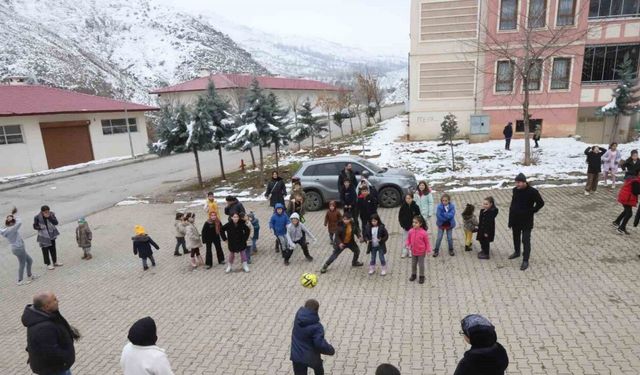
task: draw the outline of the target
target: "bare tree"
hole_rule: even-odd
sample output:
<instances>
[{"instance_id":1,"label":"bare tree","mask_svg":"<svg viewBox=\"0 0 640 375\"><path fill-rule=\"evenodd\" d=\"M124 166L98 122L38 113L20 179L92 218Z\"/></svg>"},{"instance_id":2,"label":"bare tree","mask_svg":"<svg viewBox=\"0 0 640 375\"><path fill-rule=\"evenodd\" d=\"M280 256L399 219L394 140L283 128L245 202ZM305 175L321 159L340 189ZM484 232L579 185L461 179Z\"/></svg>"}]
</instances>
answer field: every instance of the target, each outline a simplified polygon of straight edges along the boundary
<instances>
[{"instance_id":1,"label":"bare tree","mask_svg":"<svg viewBox=\"0 0 640 375\"><path fill-rule=\"evenodd\" d=\"M382 121L381 112L381 104L383 97L383 93L380 87L379 83L378 78L371 74L370 72L366 71L365 73L356 73L356 82L360 90L366 99L366 106L370 106L375 105L376 110L377 109L379 121Z\"/></svg>"},{"instance_id":2,"label":"bare tree","mask_svg":"<svg viewBox=\"0 0 640 375\"><path fill-rule=\"evenodd\" d=\"M558 72L553 69L554 57L569 55L583 55L584 47L580 42L585 40L588 30L587 24L576 24L589 9L589 1L578 1L579 8L563 15L556 15L557 21L547 25L547 10L545 6L536 6L532 0L526 5L530 7L520 23L519 13L516 10L515 27L518 31L515 37L505 34L495 33L496 25L480 24L479 30L482 37L472 43L478 53L482 53L496 61L505 62L493 70L493 64L490 72L482 66L475 67L484 74L493 75L510 86L513 95L505 96L509 100L519 101L523 114L525 148L524 165L531 165L530 128L530 93L542 89L542 71L548 71L552 76L552 82L556 82L557 89L568 89L572 83L569 74L561 69L574 69L573 64L558 65ZM483 19L493 19L500 23L500 2L488 2L488 14ZM521 95L516 93L517 81L521 82ZM589 22L589 28L595 25Z\"/></svg>"},{"instance_id":3,"label":"bare tree","mask_svg":"<svg viewBox=\"0 0 640 375\"><path fill-rule=\"evenodd\" d=\"M289 109L293 114L293 123L292 125L294 128L298 126L298 111L300 107L304 101L304 97L302 91L287 91L283 96L284 101L288 105ZM298 150L302 149L301 148L300 141L297 141L298 145Z\"/></svg>"},{"instance_id":4,"label":"bare tree","mask_svg":"<svg viewBox=\"0 0 640 375\"><path fill-rule=\"evenodd\" d=\"M329 93L323 93L319 95L317 101L317 105L326 113L329 132L329 141L333 140L332 139L331 124L331 120L332 112L336 107L336 100Z\"/></svg>"}]
</instances>

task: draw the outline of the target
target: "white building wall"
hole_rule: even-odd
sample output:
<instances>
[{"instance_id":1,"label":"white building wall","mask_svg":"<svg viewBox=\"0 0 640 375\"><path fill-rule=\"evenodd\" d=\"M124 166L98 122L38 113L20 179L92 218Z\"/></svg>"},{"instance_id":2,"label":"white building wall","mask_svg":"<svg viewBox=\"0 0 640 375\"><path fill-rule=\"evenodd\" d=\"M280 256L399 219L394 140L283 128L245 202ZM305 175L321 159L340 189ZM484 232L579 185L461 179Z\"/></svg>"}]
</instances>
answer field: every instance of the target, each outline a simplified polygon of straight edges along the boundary
<instances>
[{"instance_id":1,"label":"white building wall","mask_svg":"<svg viewBox=\"0 0 640 375\"><path fill-rule=\"evenodd\" d=\"M95 160L131 155L128 134L103 135L101 121L103 119L111 119L124 118L124 112L117 113L96 113L14 117L0 117L0 126L7 125L21 125L24 143L18 144L0 145L0 176L9 176L36 172L48 169L48 165L39 123L44 122L73 121L90 121L89 130ZM131 133L134 152L138 154L148 153L148 140L145 117L143 112L130 112L127 117L136 118L138 132Z\"/></svg>"}]
</instances>

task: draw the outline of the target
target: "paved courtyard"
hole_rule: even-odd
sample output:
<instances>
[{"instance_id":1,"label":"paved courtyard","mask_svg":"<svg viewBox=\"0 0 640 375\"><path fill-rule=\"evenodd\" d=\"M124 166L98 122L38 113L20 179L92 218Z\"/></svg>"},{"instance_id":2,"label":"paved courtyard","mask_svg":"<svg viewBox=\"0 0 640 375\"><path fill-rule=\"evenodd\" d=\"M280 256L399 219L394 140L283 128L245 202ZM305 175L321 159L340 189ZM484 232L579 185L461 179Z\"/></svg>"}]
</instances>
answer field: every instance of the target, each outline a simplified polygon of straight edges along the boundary
<instances>
[{"instance_id":1,"label":"paved courtyard","mask_svg":"<svg viewBox=\"0 0 640 375\"><path fill-rule=\"evenodd\" d=\"M513 249L506 223L510 190L456 193L452 197L458 208L466 203L480 204L484 196L493 194L501 211L491 261L479 261L474 253L464 253L461 228L455 231L456 257L428 258L426 284L409 283L410 260L400 258L400 235L396 208L379 212L391 232L388 257L391 272L386 276L368 276L366 267L350 268L350 254L344 253L312 290L306 290L297 283L302 272L318 271L331 250L322 223L323 213L308 213L307 224L320 240L310 248L315 260L308 264L298 249L287 268L274 252L267 222L270 214L265 202L245 204L256 212L263 226L257 254L249 274L238 272L224 274L222 266L191 271L186 258L173 256L173 214L179 205L142 205L111 208L87 218L94 232L93 261L81 261L81 250L75 246L73 223L62 226L59 247L64 267L51 272L44 269L34 236L26 241L41 278L28 286L15 287L16 261L4 240L0 246L0 374L28 374L25 331L19 320L23 309L36 291L49 289L57 293L63 314L84 336L76 345L77 358L73 374L120 374L119 357L131 323L149 314L158 322L158 345L166 349L175 374L291 374L289 356L290 333L294 314L308 297L321 302L320 317L326 328L326 338L336 347L336 356L324 358L328 374L372 374L379 363L390 362L399 366L404 374L451 374L467 347L458 332L460 319L470 313L483 313L496 324L499 340L510 354L509 374L640 374L640 245L640 228L630 228L632 236L617 236L608 223L620 212L612 192L603 189L594 196L584 197L580 188L556 188L541 190L547 204L536 217L531 265L527 272L519 271L519 262L506 259ZM157 253L158 267L144 273L138 258L132 254L130 238L135 224L143 224L162 249ZM31 235L30 216L22 233Z\"/></svg>"}]
</instances>

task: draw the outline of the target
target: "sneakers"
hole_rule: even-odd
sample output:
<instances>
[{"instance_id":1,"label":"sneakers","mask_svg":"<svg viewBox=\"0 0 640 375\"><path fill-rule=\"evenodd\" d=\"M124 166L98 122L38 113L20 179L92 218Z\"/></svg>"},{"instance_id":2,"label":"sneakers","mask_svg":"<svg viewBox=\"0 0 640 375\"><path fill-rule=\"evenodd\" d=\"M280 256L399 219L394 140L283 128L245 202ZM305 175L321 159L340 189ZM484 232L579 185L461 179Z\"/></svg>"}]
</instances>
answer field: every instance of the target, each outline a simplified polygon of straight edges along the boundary
<instances>
[{"instance_id":1,"label":"sneakers","mask_svg":"<svg viewBox=\"0 0 640 375\"><path fill-rule=\"evenodd\" d=\"M84 255L80 258L83 260L87 258L87 255L86 254L82 254Z\"/></svg>"},{"instance_id":2,"label":"sneakers","mask_svg":"<svg viewBox=\"0 0 640 375\"><path fill-rule=\"evenodd\" d=\"M174 254L172 255L177 256L182 256L182 254L178 252L174 252Z\"/></svg>"},{"instance_id":3,"label":"sneakers","mask_svg":"<svg viewBox=\"0 0 640 375\"><path fill-rule=\"evenodd\" d=\"M621 235L623 234L630 235L630 233L628 231L620 229L619 227L616 231L618 235L619 234Z\"/></svg>"},{"instance_id":4,"label":"sneakers","mask_svg":"<svg viewBox=\"0 0 640 375\"><path fill-rule=\"evenodd\" d=\"M212 266L208 265L204 268L208 270L212 268Z\"/></svg>"},{"instance_id":5,"label":"sneakers","mask_svg":"<svg viewBox=\"0 0 640 375\"><path fill-rule=\"evenodd\" d=\"M520 253L519 252L515 252L509 256L508 259L515 259L519 257L520 257Z\"/></svg>"},{"instance_id":6,"label":"sneakers","mask_svg":"<svg viewBox=\"0 0 640 375\"><path fill-rule=\"evenodd\" d=\"M229 264L227 264L227 266L225 270L225 273L230 273L231 271L231 265Z\"/></svg>"},{"instance_id":7,"label":"sneakers","mask_svg":"<svg viewBox=\"0 0 640 375\"><path fill-rule=\"evenodd\" d=\"M434 251L433 255L431 255L435 258L439 256L439 251Z\"/></svg>"},{"instance_id":8,"label":"sneakers","mask_svg":"<svg viewBox=\"0 0 640 375\"><path fill-rule=\"evenodd\" d=\"M320 271L323 274L327 272L328 268L328 266L327 265L323 265Z\"/></svg>"},{"instance_id":9,"label":"sneakers","mask_svg":"<svg viewBox=\"0 0 640 375\"><path fill-rule=\"evenodd\" d=\"M584 194L585 196L589 196L590 194L590 192L589 191L585 191Z\"/></svg>"},{"instance_id":10,"label":"sneakers","mask_svg":"<svg viewBox=\"0 0 640 375\"><path fill-rule=\"evenodd\" d=\"M406 258L407 255L404 253L402 253L401 256L401 258Z\"/></svg>"},{"instance_id":11,"label":"sneakers","mask_svg":"<svg viewBox=\"0 0 640 375\"><path fill-rule=\"evenodd\" d=\"M412 282L416 280L417 276L416 274L412 274L409 279L410 282Z\"/></svg>"},{"instance_id":12,"label":"sneakers","mask_svg":"<svg viewBox=\"0 0 640 375\"><path fill-rule=\"evenodd\" d=\"M450 256L454 256L455 254L454 250L453 249L449 249L449 252L448 252Z\"/></svg>"},{"instance_id":13,"label":"sneakers","mask_svg":"<svg viewBox=\"0 0 640 375\"><path fill-rule=\"evenodd\" d=\"M370 265L369 268L368 274L371 275L373 275L375 272L375 265Z\"/></svg>"},{"instance_id":14,"label":"sneakers","mask_svg":"<svg viewBox=\"0 0 640 375\"><path fill-rule=\"evenodd\" d=\"M425 276L420 276L418 282L420 284L424 284L425 280Z\"/></svg>"},{"instance_id":15,"label":"sneakers","mask_svg":"<svg viewBox=\"0 0 640 375\"><path fill-rule=\"evenodd\" d=\"M481 252L481 253L478 254L478 259L481 259L486 260L490 259L490 256L487 254Z\"/></svg>"},{"instance_id":16,"label":"sneakers","mask_svg":"<svg viewBox=\"0 0 640 375\"><path fill-rule=\"evenodd\" d=\"M306 260L310 262L311 262L315 259L311 256L307 256L309 257L306 257Z\"/></svg>"},{"instance_id":17,"label":"sneakers","mask_svg":"<svg viewBox=\"0 0 640 375\"><path fill-rule=\"evenodd\" d=\"M616 229L619 227L619 226L620 225L615 222L611 222L611 226Z\"/></svg>"},{"instance_id":18,"label":"sneakers","mask_svg":"<svg viewBox=\"0 0 640 375\"><path fill-rule=\"evenodd\" d=\"M24 279L19 281L15 284L18 286L21 286L29 284L33 281L28 279Z\"/></svg>"},{"instance_id":19,"label":"sneakers","mask_svg":"<svg viewBox=\"0 0 640 375\"><path fill-rule=\"evenodd\" d=\"M57 262L58 263L54 263L54 265L55 267L59 267L63 266L63 263Z\"/></svg>"},{"instance_id":20,"label":"sneakers","mask_svg":"<svg viewBox=\"0 0 640 375\"><path fill-rule=\"evenodd\" d=\"M528 261L523 261L520 268L521 271L525 271L529 266L529 265Z\"/></svg>"},{"instance_id":21,"label":"sneakers","mask_svg":"<svg viewBox=\"0 0 640 375\"><path fill-rule=\"evenodd\" d=\"M143 270L146 271L150 268L147 266L143 266Z\"/></svg>"},{"instance_id":22,"label":"sneakers","mask_svg":"<svg viewBox=\"0 0 640 375\"><path fill-rule=\"evenodd\" d=\"M28 276L28 279L32 281L33 281L39 278L39 275L35 274L30 275L32 276Z\"/></svg>"},{"instance_id":23,"label":"sneakers","mask_svg":"<svg viewBox=\"0 0 640 375\"><path fill-rule=\"evenodd\" d=\"M50 270L54 270L55 267L53 265L49 264L48 266L47 264L47 269Z\"/></svg>"},{"instance_id":24,"label":"sneakers","mask_svg":"<svg viewBox=\"0 0 640 375\"><path fill-rule=\"evenodd\" d=\"M247 262L243 262L242 267L244 272L246 273L250 272L249 267Z\"/></svg>"},{"instance_id":25,"label":"sneakers","mask_svg":"<svg viewBox=\"0 0 640 375\"><path fill-rule=\"evenodd\" d=\"M465 252L468 252L472 251L472 246L465 246Z\"/></svg>"},{"instance_id":26,"label":"sneakers","mask_svg":"<svg viewBox=\"0 0 640 375\"><path fill-rule=\"evenodd\" d=\"M386 265L385 265L381 267L381 272L380 274L381 276L385 276L387 273L387 269Z\"/></svg>"},{"instance_id":27,"label":"sneakers","mask_svg":"<svg viewBox=\"0 0 640 375\"><path fill-rule=\"evenodd\" d=\"M362 262L357 261L352 263L352 267L360 267L364 265Z\"/></svg>"},{"instance_id":28,"label":"sneakers","mask_svg":"<svg viewBox=\"0 0 640 375\"><path fill-rule=\"evenodd\" d=\"M88 256L87 254L86 260L91 260L92 259L92 255L90 253Z\"/></svg>"},{"instance_id":29,"label":"sneakers","mask_svg":"<svg viewBox=\"0 0 640 375\"><path fill-rule=\"evenodd\" d=\"M290 262L288 259L284 259L284 265L287 266L291 263Z\"/></svg>"}]
</instances>

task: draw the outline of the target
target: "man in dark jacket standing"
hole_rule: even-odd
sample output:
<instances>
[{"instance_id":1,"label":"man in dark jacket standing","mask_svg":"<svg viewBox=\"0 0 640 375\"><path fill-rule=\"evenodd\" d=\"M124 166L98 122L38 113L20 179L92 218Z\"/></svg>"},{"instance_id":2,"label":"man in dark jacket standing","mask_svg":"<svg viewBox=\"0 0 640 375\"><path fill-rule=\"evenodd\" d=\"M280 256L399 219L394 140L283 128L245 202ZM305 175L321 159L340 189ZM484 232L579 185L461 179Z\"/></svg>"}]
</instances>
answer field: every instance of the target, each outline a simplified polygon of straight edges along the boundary
<instances>
[{"instance_id":1,"label":"man in dark jacket standing","mask_svg":"<svg viewBox=\"0 0 640 375\"><path fill-rule=\"evenodd\" d=\"M468 344L471 344L471 349L465 352L464 356L459 362L454 375L503 375L508 366L509 362L507 353L503 346L497 342L497 336L495 332L495 328L488 319L480 315L474 314L465 317L461 322L461 333Z\"/></svg>"},{"instance_id":2,"label":"man in dark jacket standing","mask_svg":"<svg viewBox=\"0 0 640 375\"><path fill-rule=\"evenodd\" d=\"M602 168L602 157L606 152L608 150L595 145L590 147L585 150L586 160L588 165L587 176L587 181L585 189L585 195L588 196L593 192L596 192L598 184L599 176L601 172Z\"/></svg>"},{"instance_id":3,"label":"man in dark jacket standing","mask_svg":"<svg viewBox=\"0 0 640 375\"><path fill-rule=\"evenodd\" d=\"M293 363L294 375L306 375L309 367L314 370L315 375L323 375L324 371L321 354L334 356L336 350L324 339L324 329L322 325L318 314L319 308L319 302L313 299L306 301L304 306L300 308L296 314L292 331L291 354L290 358Z\"/></svg>"},{"instance_id":4,"label":"man in dark jacket standing","mask_svg":"<svg viewBox=\"0 0 640 375\"><path fill-rule=\"evenodd\" d=\"M522 264L520 269L523 271L527 269L529 265L528 263L531 250L531 234L534 224L534 214L538 212L545 204L538 190L530 186L527 182L525 174L521 173L515 177L516 186L513 190L513 194L509 214L508 228L512 228L514 245L514 252L508 259L514 259L520 257L521 241L524 248L524 255Z\"/></svg>"},{"instance_id":5,"label":"man in dark jacket standing","mask_svg":"<svg viewBox=\"0 0 640 375\"><path fill-rule=\"evenodd\" d=\"M513 135L513 131L512 122L508 122L508 124L504 127L503 134L505 138L505 150L510 150L510 145L511 139Z\"/></svg>"},{"instance_id":6,"label":"man in dark jacket standing","mask_svg":"<svg viewBox=\"0 0 640 375\"><path fill-rule=\"evenodd\" d=\"M70 369L75 361L74 341L80 337L77 331L71 327L59 311L57 297L52 292L44 292L34 296L32 305L26 305L22 317L22 323L27 329L27 349L30 367L34 373L41 375L71 375Z\"/></svg>"},{"instance_id":7,"label":"man in dark jacket standing","mask_svg":"<svg viewBox=\"0 0 640 375\"><path fill-rule=\"evenodd\" d=\"M340 193L343 191L344 187L344 181L350 181L351 186L354 188L358 187L357 186L357 181L354 173L352 169L352 165L351 163L347 163L344 169L340 172L338 180L338 189Z\"/></svg>"}]
</instances>

